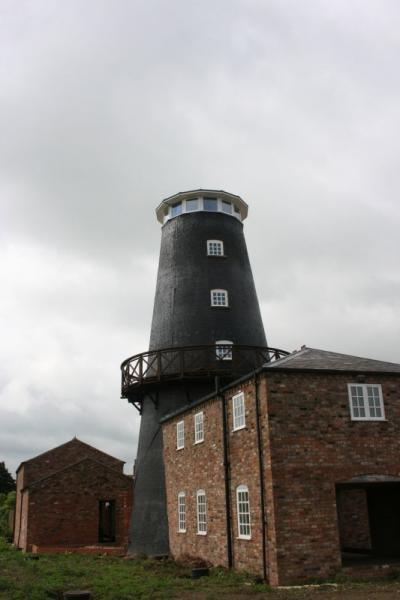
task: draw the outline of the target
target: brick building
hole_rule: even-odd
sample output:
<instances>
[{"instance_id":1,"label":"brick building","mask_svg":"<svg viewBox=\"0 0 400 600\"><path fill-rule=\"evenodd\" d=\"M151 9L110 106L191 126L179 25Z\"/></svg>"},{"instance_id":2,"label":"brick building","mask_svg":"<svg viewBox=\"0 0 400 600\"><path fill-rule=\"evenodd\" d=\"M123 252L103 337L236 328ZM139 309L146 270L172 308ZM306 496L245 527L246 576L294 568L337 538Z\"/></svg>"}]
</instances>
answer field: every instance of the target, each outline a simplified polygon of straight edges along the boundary
<instances>
[{"instance_id":1,"label":"brick building","mask_svg":"<svg viewBox=\"0 0 400 600\"><path fill-rule=\"evenodd\" d=\"M68 442L22 463L17 470L17 496L14 533L14 545L26 551L36 550L77 549L90 546L105 545L123 549L127 543L128 524L132 505L132 478L123 474L124 462L105 453L73 437L73 439Z\"/></svg>"},{"instance_id":2,"label":"brick building","mask_svg":"<svg viewBox=\"0 0 400 600\"><path fill-rule=\"evenodd\" d=\"M313 349L305 348L288 356L270 363L162 419L170 550L175 559L189 556L202 558L214 564L246 570L264 577L272 585L289 584L333 576L348 565L349 572L363 562L372 564L400 560L400 365Z\"/></svg>"}]
</instances>

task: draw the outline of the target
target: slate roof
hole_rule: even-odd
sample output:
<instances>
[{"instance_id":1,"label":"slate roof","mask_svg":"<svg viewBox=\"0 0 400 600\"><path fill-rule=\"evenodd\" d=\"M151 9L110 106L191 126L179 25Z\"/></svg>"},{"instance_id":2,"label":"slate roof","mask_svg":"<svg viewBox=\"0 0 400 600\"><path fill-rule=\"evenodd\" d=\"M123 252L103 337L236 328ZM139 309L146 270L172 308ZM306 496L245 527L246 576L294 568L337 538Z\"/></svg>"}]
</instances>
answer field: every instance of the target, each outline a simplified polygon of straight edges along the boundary
<instances>
[{"instance_id":1,"label":"slate roof","mask_svg":"<svg viewBox=\"0 0 400 600\"><path fill-rule=\"evenodd\" d=\"M67 471L75 468L79 465L85 462L90 462L96 464L98 468L107 471L110 475L126 482L128 480L132 481L132 476L121 473L113 469L107 465L94 459L90 457L84 457L84 458L76 462L66 466L65 467L38 479L32 482L20 490L23 491L34 487L46 480L59 477Z\"/></svg>"},{"instance_id":2,"label":"slate roof","mask_svg":"<svg viewBox=\"0 0 400 600\"><path fill-rule=\"evenodd\" d=\"M400 364L371 359L365 358L312 348L302 347L302 349L276 361L264 365L264 369L269 370L296 370L341 371L380 373L400 373Z\"/></svg>"},{"instance_id":3,"label":"slate roof","mask_svg":"<svg viewBox=\"0 0 400 600\"><path fill-rule=\"evenodd\" d=\"M53 451L69 445L75 444L84 447L82 448L88 447L95 450L99 453L119 461L123 466L126 462L117 458L87 443L82 441L75 436L72 439L51 449L37 455L31 458L21 462L16 471L17 474L22 466L30 463L35 461L35 460L53 452Z\"/></svg>"}]
</instances>

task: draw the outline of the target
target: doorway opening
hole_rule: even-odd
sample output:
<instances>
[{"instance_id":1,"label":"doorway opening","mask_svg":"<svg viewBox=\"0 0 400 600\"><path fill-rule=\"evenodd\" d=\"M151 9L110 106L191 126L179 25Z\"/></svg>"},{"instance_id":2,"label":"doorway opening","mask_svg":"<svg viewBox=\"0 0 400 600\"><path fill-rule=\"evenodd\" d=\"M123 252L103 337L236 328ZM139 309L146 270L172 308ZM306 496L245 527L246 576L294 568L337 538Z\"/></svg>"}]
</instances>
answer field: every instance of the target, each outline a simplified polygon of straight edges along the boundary
<instances>
[{"instance_id":1,"label":"doorway opening","mask_svg":"<svg viewBox=\"0 0 400 600\"><path fill-rule=\"evenodd\" d=\"M398 562L400 558L400 480L380 477L378 481L368 480L367 477L351 482L336 485L336 492L339 532L342 558L342 564L366 563L377 564L390 561Z\"/></svg>"},{"instance_id":2,"label":"doorway opening","mask_svg":"<svg viewBox=\"0 0 400 600\"><path fill-rule=\"evenodd\" d=\"M100 500L99 503L99 542L104 543L108 542L109 543L115 542L115 500Z\"/></svg>"}]
</instances>

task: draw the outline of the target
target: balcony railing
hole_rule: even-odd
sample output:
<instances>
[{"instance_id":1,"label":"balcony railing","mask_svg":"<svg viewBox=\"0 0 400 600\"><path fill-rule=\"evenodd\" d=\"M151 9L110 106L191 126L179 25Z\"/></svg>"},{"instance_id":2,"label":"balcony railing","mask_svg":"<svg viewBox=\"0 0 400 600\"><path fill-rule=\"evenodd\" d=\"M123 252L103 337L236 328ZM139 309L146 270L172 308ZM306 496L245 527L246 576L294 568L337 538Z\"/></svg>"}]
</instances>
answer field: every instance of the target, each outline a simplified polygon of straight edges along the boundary
<instances>
[{"instance_id":1,"label":"balcony railing","mask_svg":"<svg viewBox=\"0 0 400 600\"><path fill-rule=\"evenodd\" d=\"M194 346L170 348L146 352L132 356L124 361L121 366L122 376L122 397L129 398L138 394L145 387L164 382L182 379L205 379L218 376L226 380L232 380L265 364L288 355L289 353L281 349L240 345L204 345L202 346Z\"/></svg>"}]
</instances>

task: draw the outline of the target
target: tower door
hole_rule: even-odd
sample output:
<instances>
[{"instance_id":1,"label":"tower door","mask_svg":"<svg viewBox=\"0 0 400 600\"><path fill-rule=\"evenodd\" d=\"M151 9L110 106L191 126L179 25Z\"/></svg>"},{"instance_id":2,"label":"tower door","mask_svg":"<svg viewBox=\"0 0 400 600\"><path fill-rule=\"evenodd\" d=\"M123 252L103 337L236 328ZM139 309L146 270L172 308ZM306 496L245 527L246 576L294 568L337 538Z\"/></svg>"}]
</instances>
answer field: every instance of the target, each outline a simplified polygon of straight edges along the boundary
<instances>
[{"instance_id":1,"label":"tower door","mask_svg":"<svg viewBox=\"0 0 400 600\"><path fill-rule=\"evenodd\" d=\"M99 542L115 542L115 500L105 500L99 502Z\"/></svg>"}]
</instances>

